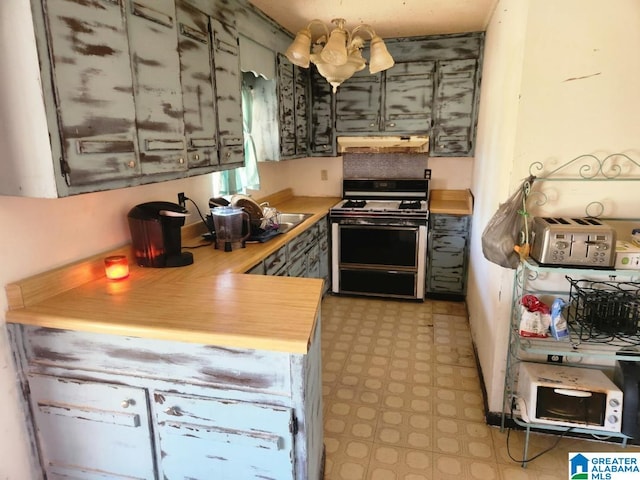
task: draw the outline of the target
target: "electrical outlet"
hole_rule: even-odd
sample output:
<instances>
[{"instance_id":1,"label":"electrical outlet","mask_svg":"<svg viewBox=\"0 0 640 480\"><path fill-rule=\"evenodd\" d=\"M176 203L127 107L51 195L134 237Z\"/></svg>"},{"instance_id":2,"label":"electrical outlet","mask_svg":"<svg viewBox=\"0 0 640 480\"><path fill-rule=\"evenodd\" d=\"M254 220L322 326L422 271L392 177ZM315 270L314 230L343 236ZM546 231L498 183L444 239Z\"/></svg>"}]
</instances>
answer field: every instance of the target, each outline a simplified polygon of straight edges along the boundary
<instances>
[{"instance_id":1,"label":"electrical outlet","mask_svg":"<svg viewBox=\"0 0 640 480\"><path fill-rule=\"evenodd\" d=\"M324 169L322 170L321 171L321 180L324 181L328 180L328 171Z\"/></svg>"},{"instance_id":2,"label":"electrical outlet","mask_svg":"<svg viewBox=\"0 0 640 480\"><path fill-rule=\"evenodd\" d=\"M186 207L186 197L184 193L185 192L181 192L177 194L178 202L179 205L184 208Z\"/></svg>"},{"instance_id":3,"label":"electrical outlet","mask_svg":"<svg viewBox=\"0 0 640 480\"><path fill-rule=\"evenodd\" d=\"M561 355L548 355L547 358L547 362L552 363L557 363L559 364L563 362L563 356Z\"/></svg>"},{"instance_id":4,"label":"electrical outlet","mask_svg":"<svg viewBox=\"0 0 640 480\"><path fill-rule=\"evenodd\" d=\"M430 180L431 178L431 170L429 169L424 169L424 179L426 179Z\"/></svg>"}]
</instances>

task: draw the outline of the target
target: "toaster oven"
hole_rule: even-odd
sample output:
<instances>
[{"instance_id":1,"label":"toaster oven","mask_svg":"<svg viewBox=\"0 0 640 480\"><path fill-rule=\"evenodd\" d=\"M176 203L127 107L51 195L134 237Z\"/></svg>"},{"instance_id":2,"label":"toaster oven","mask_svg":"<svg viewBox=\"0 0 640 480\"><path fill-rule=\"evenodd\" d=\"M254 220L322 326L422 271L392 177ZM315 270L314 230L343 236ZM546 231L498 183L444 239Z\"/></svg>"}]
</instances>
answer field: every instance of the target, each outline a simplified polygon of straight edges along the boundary
<instances>
[{"instance_id":1,"label":"toaster oven","mask_svg":"<svg viewBox=\"0 0 640 480\"><path fill-rule=\"evenodd\" d=\"M614 228L598 219L588 217L580 218L558 217L534 217L531 230L531 245L530 256L539 263L545 265L593 268L612 268L615 262L616 232Z\"/></svg>"},{"instance_id":2,"label":"toaster oven","mask_svg":"<svg viewBox=\"0 0 640 480\"><path fill-rule=\"evenodd\" d=\"M524 421L559 426L587 428L610 432L620 432L622 424L623 392L601 371L596 369L573 367L550 364L542 364L523 362L520 366L517 391L520 414Z\"/></svg>"}]
</instances>

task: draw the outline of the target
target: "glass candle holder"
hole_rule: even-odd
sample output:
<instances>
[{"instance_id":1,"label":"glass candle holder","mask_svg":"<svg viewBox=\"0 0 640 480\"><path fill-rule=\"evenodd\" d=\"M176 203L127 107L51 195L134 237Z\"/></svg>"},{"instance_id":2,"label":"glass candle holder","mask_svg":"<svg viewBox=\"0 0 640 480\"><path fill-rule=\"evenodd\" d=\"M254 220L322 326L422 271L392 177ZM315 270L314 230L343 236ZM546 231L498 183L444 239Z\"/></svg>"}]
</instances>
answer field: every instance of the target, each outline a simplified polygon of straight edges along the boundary
<instances>
[{"instance_id":1,"label":"glass candle holder","mask_svg":"<svg viewBox=\"0 0 640 480\"><path fill-rule=\"evenodd\" d=\"M107 278L113 280L118 280L126 278L129 276L129 266L127 257L124 255L108 256L104 260L105 269L105 273Z\"/></svg>"}]
</instances>

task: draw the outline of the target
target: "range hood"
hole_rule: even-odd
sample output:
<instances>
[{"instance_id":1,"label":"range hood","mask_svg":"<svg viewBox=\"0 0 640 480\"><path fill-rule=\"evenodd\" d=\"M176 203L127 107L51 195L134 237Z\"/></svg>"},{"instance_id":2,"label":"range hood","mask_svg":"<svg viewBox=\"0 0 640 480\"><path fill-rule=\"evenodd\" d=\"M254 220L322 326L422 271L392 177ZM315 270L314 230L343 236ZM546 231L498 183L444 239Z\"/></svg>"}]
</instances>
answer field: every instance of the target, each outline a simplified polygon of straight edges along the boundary
<instances>
[{"instance_id":1,"label":"range hood","mask_svg":"<svg viewBox=\"0 0 640 480\"><path fill-rule=\"evenodd\" d=\"M338 153L424 153L428 152L429 142L429 136L341 136L337 138L338 149Z\"/></svg>"}]
</instances>

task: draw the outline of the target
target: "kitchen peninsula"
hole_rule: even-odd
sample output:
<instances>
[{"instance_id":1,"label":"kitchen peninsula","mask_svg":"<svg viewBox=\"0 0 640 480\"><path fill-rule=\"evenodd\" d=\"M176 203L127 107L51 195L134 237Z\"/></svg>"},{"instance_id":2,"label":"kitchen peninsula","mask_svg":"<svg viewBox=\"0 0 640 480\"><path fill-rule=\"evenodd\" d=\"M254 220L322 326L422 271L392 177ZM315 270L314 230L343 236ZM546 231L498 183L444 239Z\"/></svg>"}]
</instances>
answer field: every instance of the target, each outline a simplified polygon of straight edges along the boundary
<instances>
[{"instance_id":1,"label":"kitchen peninsula","mask_svg":"<svg viewBox=\"0 0 640 480\"><path fill-rule=\"evenodd\" d=\"M7 321L24 395L34 454L39 456L46 478L221 478L321 479L323 463L320 343L320 303L324 285L320 279L249 275L243 273L324 218L336 198L292 197L286 192L273 196L270 203L281 211L310 213L314 215L294 229L263 244L248 244L247 248L225 253L210 246L193 249L194 265L171 269L145 269L132 264L129 278L118 282L105 279L102 259L113 251L6 286L9 305ZM198 225L184 228L183 246L193 246L201 241ZM120 250L131 256L127 246Z\"/></svg>"}]
</instances>

